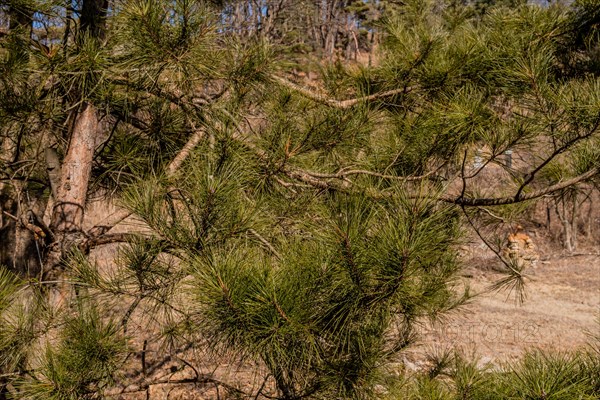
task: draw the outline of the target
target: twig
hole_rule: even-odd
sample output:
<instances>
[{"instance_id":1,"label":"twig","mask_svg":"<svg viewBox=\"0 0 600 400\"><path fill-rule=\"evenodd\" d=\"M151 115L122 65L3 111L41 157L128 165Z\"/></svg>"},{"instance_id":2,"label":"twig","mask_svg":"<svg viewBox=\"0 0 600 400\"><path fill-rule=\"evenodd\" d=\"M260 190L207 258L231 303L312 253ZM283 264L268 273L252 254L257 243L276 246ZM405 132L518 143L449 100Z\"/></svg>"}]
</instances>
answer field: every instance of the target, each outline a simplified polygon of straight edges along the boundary
<instances>
[{"instance_id":1,"label":"twig","mask_svg":"<svg viewBox=\"0 0 600 400\"><path fill-rule=\"evenodd\" d=\"M445 196L438 199L444 202L451 203L463 206L475 207L484 206L493 206L513 204L538 198L551 193L567 188L585 180L589 179L600 173L600 168L596 167L583 174L565 181L547 187L542 189L524 194L517 193L515 196L511 196L495 198L476 198L454 197Z\"/></svg>"},{"instance_id":2,"label":"twig","mask_svg":"<svg viewBox=\"0 0 600 400\"><path fill-rule=\"evenodd\" d=\"M133 302L129 307L124 316L121 323L122 325L124 334L126 334L129 320L131 317L133 313L140 303L143 297L142 295L138 296L137 296Z\"/></svg>"},{"instance_id":3,"label":"twig","mask_svg":"<svg viewBox=\"0 0 600 400\"><path fill-rule=\"evenodd\" d=\"M130 233L115 233L113 234L104 234L100 236L91 238L87 240L83 245L87 248L91 248L99 246L108 244L117 243L130 242L135 239L138 235Z\"/></svg>"},{"instance_id":4,"label":"twig","mask_svg":"<svg viewBox=\"0 0 600 400\"><path fill-rule=\"evenodd\" d=\"M17 222L20 220L15 216L6 211L3 210L2 213L12 219Z\"/></svg>"},{"instance_id":5,"label":"twig","mask_svg":"<svg viewBox=\"0 0 600 400\"><path fill-rule=\"evenodd\" d=\"M144 377L144 379L147 375L146 360L146 356L148 341L146 338L143 343L143 345L141 355L141 359L142 373Z\"/></svg>"},{"instance_id":6,"label":"twig","mask_svg":"<svg viewBox=\"0 0 600 400\"><path fill-rule=\"evenodd\" d=\"M144 392L151 386L165 384L172 384L170 385L179 384L216 384L220 386L225 388L227 391L241 395L247 394L241 390L223 382L206 375L202 375L196 378L189 378L173 380L174 379L164 379L145 383L137 386L130 389L124 388L118 394L130 394Z\"/></svg>"},{"instance_id":7,"label":"twig","mask_svg":"<svg viewBox=\"0 0 600 400\"><path fill-rule=\"evenodd\" d=\"M500 221L503 223L506 223L506 220L503 218L494 214L489 210L484 207L477 207L477 209L482 211L486 213L491 216L491 217Z\"/></svg>"},{"instance_id":8,"label":"twig","mask_svg":"<svg viewBox=\"0 0 600 400\"><path fill-rule=\"evenodd\" d=\"M264 379L262 384L255 396L254 399L254 400L258 400L259 395L261 394L265 387L268 381L271 376L271 374L267 374Z\"/></svg>"},{"instance_id":9,"label":"twig","mask_svg":"<svg viewBox=\"0 0 600 400\"><path fill-rule=\"evenodd\" d=\"M306 171L306 173L314 177L321 178L333 178L342 179L346 176L351 175L367 175L390 180L406 181L407 182L420 180L425 179L431 176L437 172L437 169L431 171L426 174L417 176L407 176L407 177L391 175L383 174L372 171L364 170L352 170L344 171L342 170L334 174L321 173L309 171Z\"/></svg>"},{"instance_id":10,"label":"twig","mask_svg":"<svg viewBox=\"0 0 600 400\"><path fill-rule=\"evenodd\" d=\"M264 245L265 245L272 254L276 256L276 258L280 259L282 258L281 256L273 246L273 245L257 232L253 229L249 229L248 232L254 236Z\"/></svg>"},{"instance_id":11,"label":"twig","mask_svg":"<svg viewBox=\"0 0 600 400\"><path fill-rule=\"evenodd\" d=\"M467 221L471 227L486 246L490 250L491 250L504 265L514 273L519 276L522 276L521 272L514 269L502 256L499 251L496 250L483 236L479 230L469 216L464 207L461 207L462 211L465 216Z\"/></svg>"},{"instance_id":12,"label":"twig","mask_svg":"<svg viewBox=\"0 0 600 400\"><path fill-rule=\"evenodd\" d=\"M187 366L192 369L195 375L196 379L200 379L200 374L198 371L191 363L184 359L180 357L175 355L176 358L181 362Z\"/></svg>"},{"instance_id":13,"label":"twig","mask_svg":"<svg viewBox=\"0 0 600 400\"><path fill-rule=\"evenodd\" d=\"M277 302L276 300L273 300L272 303L274 306L279 315L287 322L289 323L293 323L285 313L281 307Z\"/></svg>"},{"instance_id":14,"label":"twig","mask_svg":"<svg viewBox=\"0 0 600 400\"><path fill-rule=\"evenodd\" d=\"M462 187L459 199L463 199L465 194L467 185L466 181L465 170L467 155L467 150L465 150L461 168L461 173Z\"/></svg>"},{"instance_id":15,"label":"twig","mask_svg":"<svg viewBox=\"0 0 600 400\"><path fill-rule=\"evenodd\" d=\"M148 351L144 346L141 356L143 362L142 367L143 365L142 371L137 371L132 374L132 377L136 379L137 382L141 382L145 380L146 376L150 376L159 369L163 367L172 360L172 356L169 355L150 367L146 367L146 360L145 355ZM182 353L188 350L193 347L193 343L187 343L186 345L175 351L175 353ZM146 342L146 347L147 345L147 339Z\"/></svg>"},{"instance_id":16,"label":"twig","mask_svg":"<svg viewBox=\"0 0 600 400\"><path fill-rule=\"evenodd\" d=\"M519 188L514 198L519 198L526 186L534 180L536 174L544 167L548 164L556 157L564 152L576 143L581 140L589 138L598 128L600 124L600 118L598 118L595 123L593 127L588 132L583 135L575 137L568 141L558 148L554 150L552 154L548 157L541 163L531 172L526 175L526 178Z\"/></svg>"},{"instance_id":17,"label":"twig","mask_svg":"<svg viewBox=\"0 0 600 400\"><path fill-rule=\"evenodd\" d=\"M274 75L271 77L281 85L293 90L305 97L319 103L327 105L331 107L342 109L348 109L362 102L368 102L384 98L407 93L415 89L415 87L400 88L352 99L342 100L333 99L325 95L319 94L298 85L284 78Z\"/></svg>"}]
</instances>

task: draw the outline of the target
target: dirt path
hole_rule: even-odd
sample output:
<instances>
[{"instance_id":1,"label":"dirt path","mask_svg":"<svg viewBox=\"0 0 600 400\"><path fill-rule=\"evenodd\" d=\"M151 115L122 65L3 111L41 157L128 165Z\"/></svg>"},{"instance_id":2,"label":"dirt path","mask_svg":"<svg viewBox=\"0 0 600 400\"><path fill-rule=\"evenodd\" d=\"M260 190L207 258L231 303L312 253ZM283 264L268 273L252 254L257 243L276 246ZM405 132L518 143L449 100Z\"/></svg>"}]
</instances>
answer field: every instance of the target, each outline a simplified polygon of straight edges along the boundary
<instances>
[{"instance_id":1,"label":"dirt path","mask_svg":"<svg viewBox=\"0 0 600 400\"><path fill-rule=\"evenodd\" d=\"M512 294L507 300L507 292L484 293L475 298L473 302L445 321L444 325L425 327L422 343L409 351L408 358L418 366L426 352L439 351L457 345L469 354L475 354L481 357L481 363L509 361L519 357L527 349L537 347L545 349L570 350L586 344L590 333L600 334L600 257L594 251L578 256L556 256L544 261L537 267L526 286L527 298L522 305L517 305ZM477 292L483 291L502 276L494 272L471 266L468 281L472 289ZM493 263L494 259L488 259L482 263Z\"/></svg>"}]
</instances>

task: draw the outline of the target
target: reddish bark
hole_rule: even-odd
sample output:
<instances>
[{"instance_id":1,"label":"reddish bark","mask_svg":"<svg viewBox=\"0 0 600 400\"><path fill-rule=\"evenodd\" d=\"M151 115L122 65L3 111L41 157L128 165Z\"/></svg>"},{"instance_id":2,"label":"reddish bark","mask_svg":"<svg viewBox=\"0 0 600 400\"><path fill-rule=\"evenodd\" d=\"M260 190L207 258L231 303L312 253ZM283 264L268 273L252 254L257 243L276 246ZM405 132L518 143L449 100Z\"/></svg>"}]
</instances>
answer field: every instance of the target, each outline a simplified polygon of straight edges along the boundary
<instances>
[{"instance_id":1,"label":"reddish bark","mask_svg":"<svg viewBox=\"0 0 600 400\"><path fill-rule=\"evenodd\" d=\"M51 222L51 228L55 233L80 231L82 225L95 145L95 138L98 126L97 111L93 105L85 102L82 112L78 115L67 152L62 165L56 201Z\"/></svg>"},{"instance_id":2,"label":"reddish bark","mask_svg":"<svg viewBox=\"0 0 600 400\"><path fill-rule=\"evenodd\" d=\"M50 225L56 239L48 255L46 272L50 272L56 268L63 256L84 238L82 228L88 188L95 146L95 140L98 128L98 117L96 108L92 104L84 103L81 112L77 117L68 148L60 173L60 179L58 187Z\"/></svg>"}]
</instances>

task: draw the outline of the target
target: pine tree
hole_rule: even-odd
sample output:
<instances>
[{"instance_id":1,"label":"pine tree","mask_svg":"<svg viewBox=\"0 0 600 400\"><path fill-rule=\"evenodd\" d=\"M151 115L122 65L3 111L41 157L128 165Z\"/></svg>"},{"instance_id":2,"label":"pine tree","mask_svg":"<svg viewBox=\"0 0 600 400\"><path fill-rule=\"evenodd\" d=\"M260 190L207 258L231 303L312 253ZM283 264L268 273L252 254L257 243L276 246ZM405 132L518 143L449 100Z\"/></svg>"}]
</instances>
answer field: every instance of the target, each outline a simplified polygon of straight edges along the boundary
<instances>
[{"instance_id":1,"label":"pine tree","mask_svg":"<svg viewBox=\"0 0 600 400\"><path fill-rule=\"evenodd\" d=\"M385 367L414 342L421 322L440 319L470 299L469 289L461 285L457 250L465 228L486 225L491 206L503 219L520 214L542 196L559 196L597 178L599 165L600 86L595 65L595 20L599 5L583 1L570 8L525 6L489 9L480 16L459 5L417 0L386 7L374 25L383 39L377 66L349 67L340 62L324 68L317 88L307 88L287 74L299 55L288 53L298 38L258 34L232 16L233 5L252 16L250 3L140 0L11 1L2 9L11 21L0 39L0 124L2 141L2 200L1 261L13 270L0 269L0 398L100 398L131 383L119 376L138 347L133 322L152 332L165 353L202 346L258 363L269 371L277 398L377 398L379 385L387 385ZM84 231L89 197L109 193L123 205L123 213ZM363 19L365 9L343 2L327 3L337 10L323 45L327 59L338 44L339 22L347 12ZM93 248L119 242L116 271L108 273L89 256ZM506 258L500 288L522 288L528 270ZM592 361L576 381L565 380L569 393L584 393L595 365ZM538 359L534 354L522 364L527 371L567 364L571 360ZM140 232L114 233L110 229L131 214L144 223ZM443 385L431 376L414 389L446 393ZM470 367L457 360L456 386L461 392ZM289 26L274 18L271 32L290 32ZM525 378L514 396L527 394L533 381ZM508 150L521 157L515 166L504 162Z\"/></svg>"}]
</instances>

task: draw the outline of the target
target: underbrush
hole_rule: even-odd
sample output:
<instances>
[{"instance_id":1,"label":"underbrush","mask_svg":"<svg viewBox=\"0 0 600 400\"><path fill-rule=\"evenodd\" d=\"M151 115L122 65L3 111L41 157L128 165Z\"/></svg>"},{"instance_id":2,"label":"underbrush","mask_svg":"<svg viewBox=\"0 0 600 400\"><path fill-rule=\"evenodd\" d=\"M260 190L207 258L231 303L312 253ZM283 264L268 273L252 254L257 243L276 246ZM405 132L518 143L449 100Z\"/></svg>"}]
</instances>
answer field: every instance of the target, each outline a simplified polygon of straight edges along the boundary
<instances>
[{"instance_id":1,"label":"underbrush","mask_svg":"<svg viewBox=\"0 0 600 400\"><path fill-rule=\"evenodd\" d=\"M554 352L535 349L527 352L521 360L496 367L479 365L478 360L468 358L457 352L447 352L432 357L428 369L406 375L392 385L392 389L382 398L389 400L412 399L435 400L455 400L530 399L547 400L600 399L600 341L578 351L570 352Z\"/></svg>"}]
</instances>

